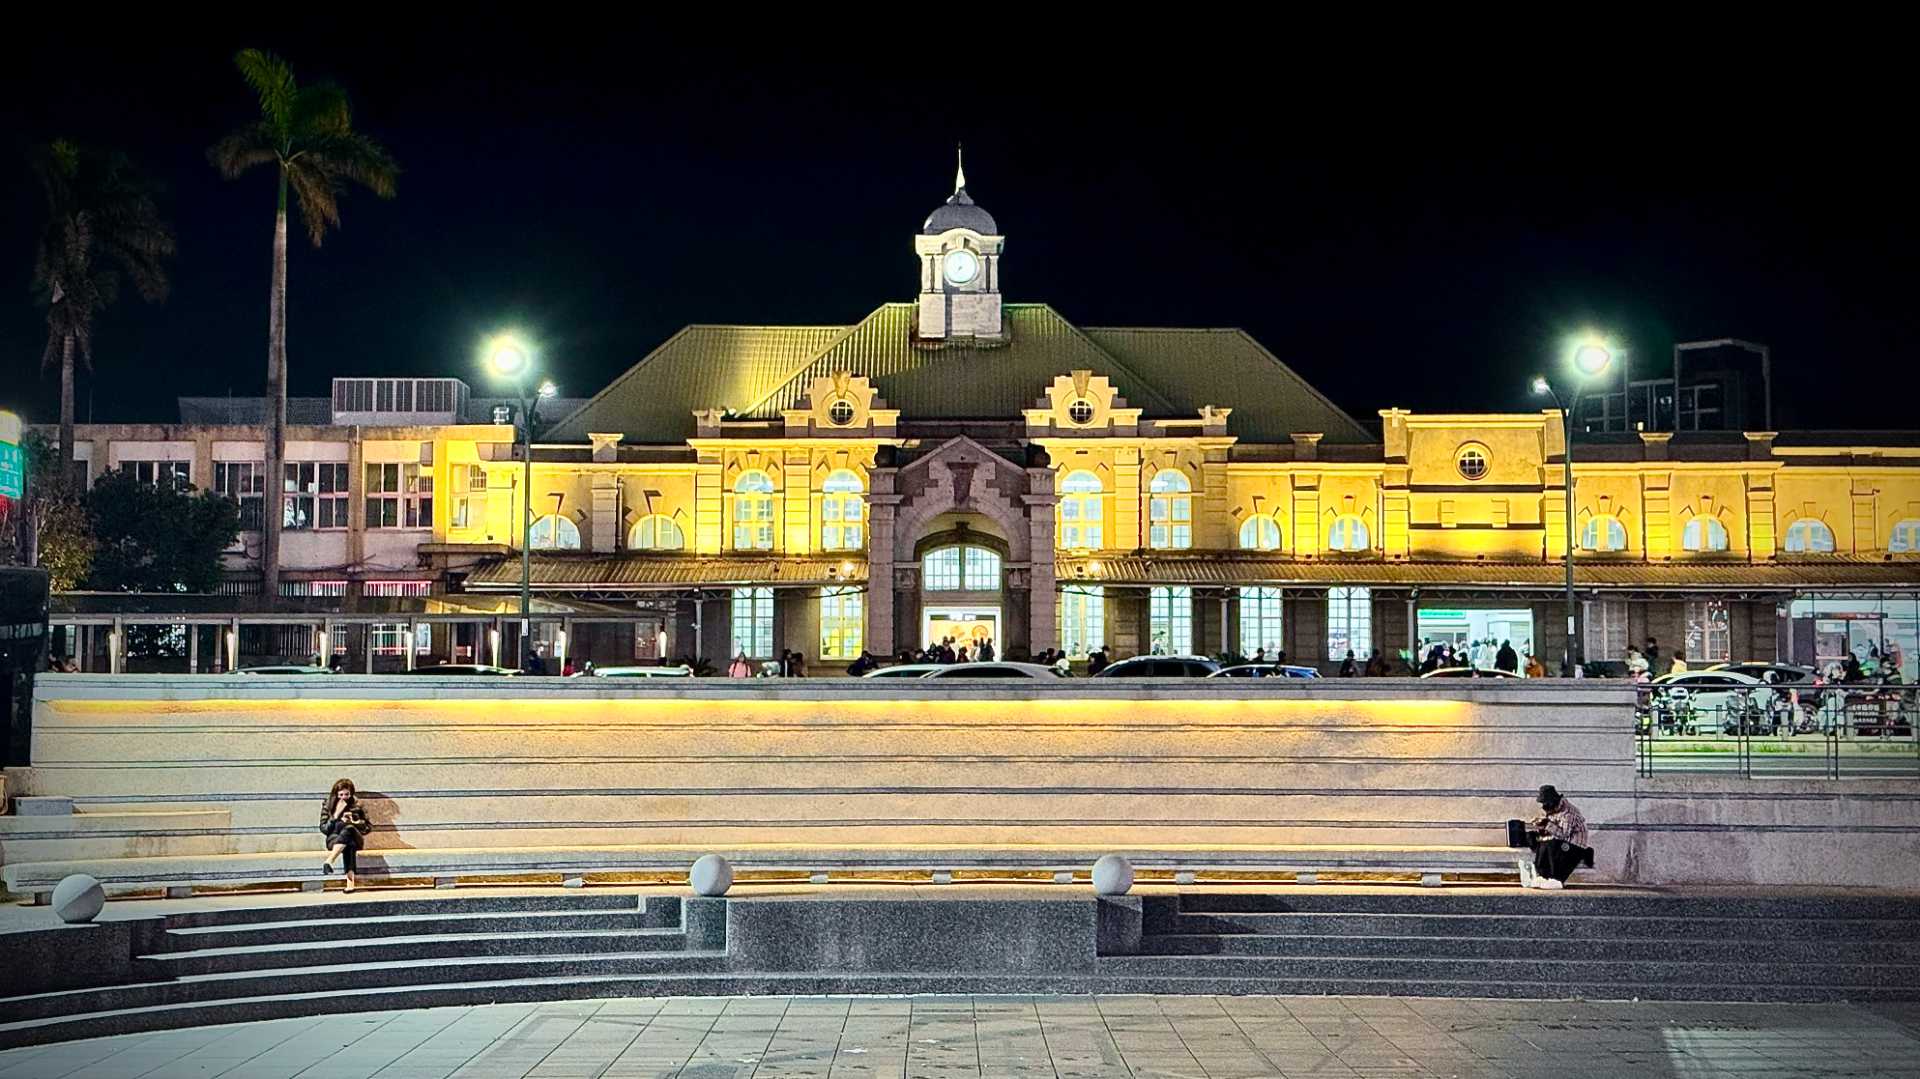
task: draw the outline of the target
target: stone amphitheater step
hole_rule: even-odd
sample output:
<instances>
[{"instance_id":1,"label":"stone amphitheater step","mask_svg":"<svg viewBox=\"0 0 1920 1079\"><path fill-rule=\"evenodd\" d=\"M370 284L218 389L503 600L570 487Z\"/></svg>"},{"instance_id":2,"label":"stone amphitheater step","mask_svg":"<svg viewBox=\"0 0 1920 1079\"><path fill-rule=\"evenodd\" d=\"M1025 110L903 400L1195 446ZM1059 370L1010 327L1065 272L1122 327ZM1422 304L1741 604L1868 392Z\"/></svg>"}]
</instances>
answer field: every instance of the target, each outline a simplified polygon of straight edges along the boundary
<instances>
[{"instance_id":1,"label":"stone amphitheater step","mask_svg":"<svg viewBox=\"0 0 1920 1079\"><path fill-rule=\"evenodd\" d=\"M1452 936L1264 935L1167 934L1144 938L1145 954L1172 956L1254 956L1305 960L1332 956L1401 958L1452 958L1582 960L1594 955L1593 941L1579 938ZM1699 961L1731 963L1761 958L1779 962L1823 962L1920 964L1920 941L1855 939L1796 940L1702 939L1685 941L1686 955ZM1676 952L1673 938L1617 938L1607 942L1606 954L1613 959L1640 961L1672 959Z\"/></svg>"},{"instance_id":2,"label":"stone amphitheater step","mask_svg":"<svg viewBox=\"0 0 1920 1079\"><path fill-rule=\"evenodd\" d=\"M1304 935L1393 936L1474 936L1516 939L1539 937L1592 941L1626 938L1686 939L1867 939L1920 940L1920 920L1855 918L1801 920L1750 918L1572 915L1550 916L1545 912L1522 914L1413 914L1312 912L1295 914L1184 915L1171 923L1149 928L1148 933Z\"/></svg>"},{"instance_id":3,"label":"stone amphitheater step","mask_svg":"<svg viewBox=\"0 0 1920 1079\"><path fill-rule=\"evenodd\" d=\"M631 954L647 952L685 952L687 935L679 929L568 929L529 932L501 931L381 936L359 939L330 939L304 944L279 944L208 948L168 952L141 957L140 973L158 979L288 968L308 968L329 963L372 963L435 961L479 954L494 957L570 954L584 949L590 954Z\"/></svg>"},{"instance_id":4,"label":"stone amphitheater step","mask_svg":"<svg viewBox=\"0 0 1920 1079\"><path fill-rule=\"evenodd\" d=\"M430 934L465 935L505 932L562 935L592 931L635 931L650 927L641 922L642 915L636 910L532 910L489 913L458 912L359 916L357 912L341 911L329 916L273 922L245 922L230 924L165 929L160 950L170 952L218 948L267 947L300 944L352 944L356 939Z\"/></svg>"},{"instance_id":5,"label":"stone amphitheater step","mask_svg":"<svg viewBox=\"0 0 1920 1079\"><path fill-rule=\"evenodd\" d=\"M383 896L378 891L350 897L332 894L303 903L263 903L169 914L164 921L168 929L331 918L349 914L357 918L389 917L403 915L431 916L566 910L570 912L598 911L639 912L650 919L648 925L678 924L682 900L676 896L636 896L632 894L579 890L557 896L549 894L491 894L484 888L453 893L435 892Z\"/></svg>"},{"instance_id":6,"label":"stone amphitheater step","mask_svg":"<svg viewBox=\"0 0 1920 1079\"><path fill-rule=\"evenodd\" d=\"M1920 966L1888 963L1843 963L1644 961L1620 961L1599 957L1577 960L1374 957L1331 956L1289 957L1224 955L1203 957L1149 955L1102 958L1100 972L1108 975L1315 978L1359 980L1454 981L1497 983L1541 980L1567 985L1601 986L1622 983L1653 983L1789 985L1872 989L1910 983Z\"/></svg>"},{"instance_id":7,"label":"stone amphitheater step","mask_svg":"<svg viewBox=\"0 0 1920 1079\"><path fill-rule=\"evenodd\" d=\"M162 856L197 856L230 854L236 850L228 808L209 805L136 804L103 809L82 809L74 813L54 815L0 816L0 865L15 863Z\"/></svg>"}]
</instances>

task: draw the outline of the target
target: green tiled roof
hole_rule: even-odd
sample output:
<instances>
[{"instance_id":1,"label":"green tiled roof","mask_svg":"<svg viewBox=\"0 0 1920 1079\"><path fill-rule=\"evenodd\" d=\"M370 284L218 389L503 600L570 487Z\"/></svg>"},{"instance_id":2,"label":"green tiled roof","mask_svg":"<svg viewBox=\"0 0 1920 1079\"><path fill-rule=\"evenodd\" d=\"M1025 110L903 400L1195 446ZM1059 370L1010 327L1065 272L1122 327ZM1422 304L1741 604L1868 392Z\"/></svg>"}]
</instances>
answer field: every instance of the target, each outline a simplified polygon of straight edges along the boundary
<instances>
[{"instance_id":1,"label":"green tiled roof","mask_svg":"<svg viewBox=\"0 0 1920 1079\"><path fill-rule=\"evenodd\" d=\"M554 442L586 442L589 432L624 432L629 443L679 443L694 434L693 411L709 408L742 408L775 392L812 358L849 329L843 326L765 327L754 326L693 325L682 329L577 410L553 424L541 437Z\"/></svg>"},{"instance_id":2,"label":"green tiled roof","mask_svg":"<svg viewBox=\"0 0 1920 1079\"><path fill-rule=\"evenodd\" d=\"M772 419L799 402L812 380L842 370L871 379L888 405L901 411L903 420L980 419L1017 421L1057 376L1084 369L1111 379L1125 399L1149 418L1193 417L1203 404L1232 407L1229 430L1244 441L1285 442L1292 432L1321 432L1329 443L1372 442L1372 435L1241 330L1078 329L1047 305L1009 304L1003 308L1010 340L999 345L929 345L914 341L915 304L885 304L851 328L689 326L581 408L549 429L547 439L582 442L591 431L622 431L633 442L674 442L691 435L693 410L727 406L746 417Z\"/></svg>"}]
</instances>

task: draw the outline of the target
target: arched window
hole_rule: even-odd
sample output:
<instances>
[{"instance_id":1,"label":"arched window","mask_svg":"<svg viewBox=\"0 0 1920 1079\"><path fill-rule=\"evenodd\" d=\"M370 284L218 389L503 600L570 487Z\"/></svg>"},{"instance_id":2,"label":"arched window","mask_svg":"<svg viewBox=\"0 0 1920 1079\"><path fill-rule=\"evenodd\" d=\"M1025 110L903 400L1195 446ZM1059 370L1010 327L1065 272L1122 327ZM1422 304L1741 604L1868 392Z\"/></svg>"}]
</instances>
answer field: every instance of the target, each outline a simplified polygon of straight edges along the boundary
<instances>
[{"instance_id":1,"label":"arched window","mask_svg":"<svg viewBox=\"0 0 1920 1079\"><path fill-rule=\"evenodd\" d=\"M672 519L663 515L649 515L642 518L633 525L628 536L628 549L633 550L679 550L685 547L683 531Z\"/></svg>"},{"instance_id":2,"label":"arched window","mask_svg":"<svg viewBox=\"0 0 1920 1079\"><path fill-rule=\"evenodd\" d=\"M1058 547L1066 549L1100 549L1103 545L1103 486L1098 476L1088 470L1070 472L1062 481L1060 488L1061 494L1058 511Z\"/></svg>"},{"instance_id":3,"label":"arched window","mask_svg":"<svg viewBox=\"0 0 1920 1079\"><path fill-rule=\"evenodd\" d=\"M1001 559L998 553L990 549L976 546L952 546L933 549L924 555L922 561L923 587L929 591L998 591L1001 587Z\"/></svg>"},{"instance_id":4,"label":"arched window","mask_svg":"<svg viewBox=\"0 0 1920 1079\"><path fill-rule=\"evenodd\" d=\"M1149 546L1158 549L1182 549L1191 547L1191 488L1187 477L1177 469L1164 469L1155 474L1150 485L1149 514Z\"/></svg>"},{"instance_id":5,"label":"arched window","mask_svg":"<svg viewBox=\"0 0 1920 1079\"><path fill-rule=\"evenodd\" d=\"M1265 516L1254 516L1242 524L1239 535L1239 545L1242 549L1259 550L1277 550L1281 548L1281 532L1277 523L1273 518Z\"/></svg>"},{"instance_id":6,"label":"arched window","mask_svg":"<svg viewBox=\"0 0 1920 1079\"><path fill-rule=\"evenodd\" d=\"M1821 521L1809 517L1794 521L1787 529L1785 535L1784 549L1789 552L1800 553L1832 553L1836 549L1834 536L1830 528Z\"/></svg>"},{"instance_id":7,"label":"arched window","mask_svg":"<svg viewBox=\"0 0 1920 1079\"><path fill-rule=\"evenodd\" d=\"M1351 552L1366 551L1369 547L1369 536L1366 524L1359 516L1345 515L1336 518L1329 529L1328 546L1329 550Z\"/></svg>"},{"instance_id":8,"label":"arched window","mask_svg":"<svg viewBox=\"0 0 1920 1079\"><path fill-rule=\"evenodd\" d=\"M1892 526L1887 551L1899 553L1920 552L1920 519L1906 519L1897 522Z\"/></svg>"},{"instance_id":9,"label":"arched window","mask_svg":"<svg viewBox=\"0 0 1920 1079\"><path fill-rule=\"evenodd\" d=\"M581 538L577 525L567 515L551 514L535 520L530 531L530 543L532 548L538 550L580 550Z\"/></svg>"},{"instance_id":10,"label":"arched window","mask_svg":"<svg viewBox=\"0 0 1920 1079\"><path fill-rule=\"evenodd\" d=\"M823 483L821 547L825 550L854 550L863 547L864 512L862 483L858 475L850 470L841 469L831 473Z\"/></svg>"},{"instance_id":11,"label":"arched window","mask_svg":"<svg viewBox=\"0 0 1920 1079\"><path fill-rule=\"evenodd\" d=\"M1582 531L1581 546L1584 550L1595 552L1612 552L1625 550L1627 545L1627 535L1625 527L1615 516L1596 516L1589 519Z\"/></svg>"},{"instance_id":12,"label":"arched window","mask_svg":"<svg viewBox=\"0 0 1920 1079\"><path fill-rule=\"evenodd\" d=\"M1682 544L1684 549L1695 552L1719 552L1728 550L1729 542L1727 530L1719 521L1712 518L1696 517L1687 522L1683 529Z\"/></svg>"},{"instance_id":13,"label":"arched window","mask_svg":"<svg viewBox=\"0 0 1920 1079\"><path fill-rule=\"evenodd\" d=\"M773 483L768 474L762 471L755 470L742 473L734 483L734 548L742 550L770 550L773 545Z\"/></svg>"}]
</instances>

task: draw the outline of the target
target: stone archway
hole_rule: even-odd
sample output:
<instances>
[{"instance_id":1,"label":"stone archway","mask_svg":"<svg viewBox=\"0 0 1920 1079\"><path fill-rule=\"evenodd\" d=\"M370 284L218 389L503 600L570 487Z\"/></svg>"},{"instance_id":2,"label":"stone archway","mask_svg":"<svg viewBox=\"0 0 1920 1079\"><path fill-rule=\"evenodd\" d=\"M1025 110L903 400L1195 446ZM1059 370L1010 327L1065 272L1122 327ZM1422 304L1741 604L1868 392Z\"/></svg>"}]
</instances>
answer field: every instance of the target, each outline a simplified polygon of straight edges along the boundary
<instances>
[{"instance_id":1,"label":"stone archway","mask_svg":"<svg viewBox=\"0 0 1920 1079\"><path fill-rule=\"evenodd\" d=\"M920 590L917 546L931 533L942 530L941 516L960 513L984 517L1006 541L1003 587L1007 623L1004 654L1026 653L1054 638L1054 502L1052 469L1043 462L1024 468L971 439L959 435L899 466L877 465L872 472L867 638L871 648L895 652L916 643Z\"/></svg>"}]
</instances>

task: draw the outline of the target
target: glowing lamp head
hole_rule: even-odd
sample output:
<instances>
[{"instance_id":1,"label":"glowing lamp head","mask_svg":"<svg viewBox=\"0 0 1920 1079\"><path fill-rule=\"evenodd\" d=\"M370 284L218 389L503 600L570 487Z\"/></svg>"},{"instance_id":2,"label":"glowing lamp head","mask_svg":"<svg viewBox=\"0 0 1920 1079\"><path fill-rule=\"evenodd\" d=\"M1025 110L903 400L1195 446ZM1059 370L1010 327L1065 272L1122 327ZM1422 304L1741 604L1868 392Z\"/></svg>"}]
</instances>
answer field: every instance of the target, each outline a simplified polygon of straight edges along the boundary
<instances>
[{"instance_id":1,"label":"glowing lamp head","mask_svg":"<svg viewBox=\"0 0 1920 1079\"><path fill-rule=\"evenodd\" d=\"M1576 369L1584 376L1591 377L1600 374L1612 363L1613 351L1604 344L1596 341L1588 341L1577 346L1573 354L1573 362Z\"/></svg>"},{"instance_id":2,"label":"glowing lamp head","mask_svg":"<svg viewBox=\"0 0 1920 1079\"><path fill-rule=\"evenodd\" d=\"M502 335L492 339L488 344L486 352L487 363L494 373L512 378L522 374L531 366L531 355L527 347L512 335Z\"/></svg>"},{"instance_id":3,"label":"glowing lamp head","mask_svg":"<svg viewBox=\"0 0 1920 1079\"><path fill-rule=\"evenodd\" d=\"M558 392L556 385L550 381L543 381L538 388L538 394L541 399L546 400L554 398Z\"/></svg>"},{"instance_id":4,"label":"glowing lamp head","mask_svg":"<svg viewBox=\"0 0 1920 1079\"><path fill-rule=\"evenodd\" d=\"M1532 381L1531 386L1532 392L1537 395L1547 395L1550 391L1550 387L1548 381L1542 376L1535 376Z\"/></svg>"}]
</instances>

